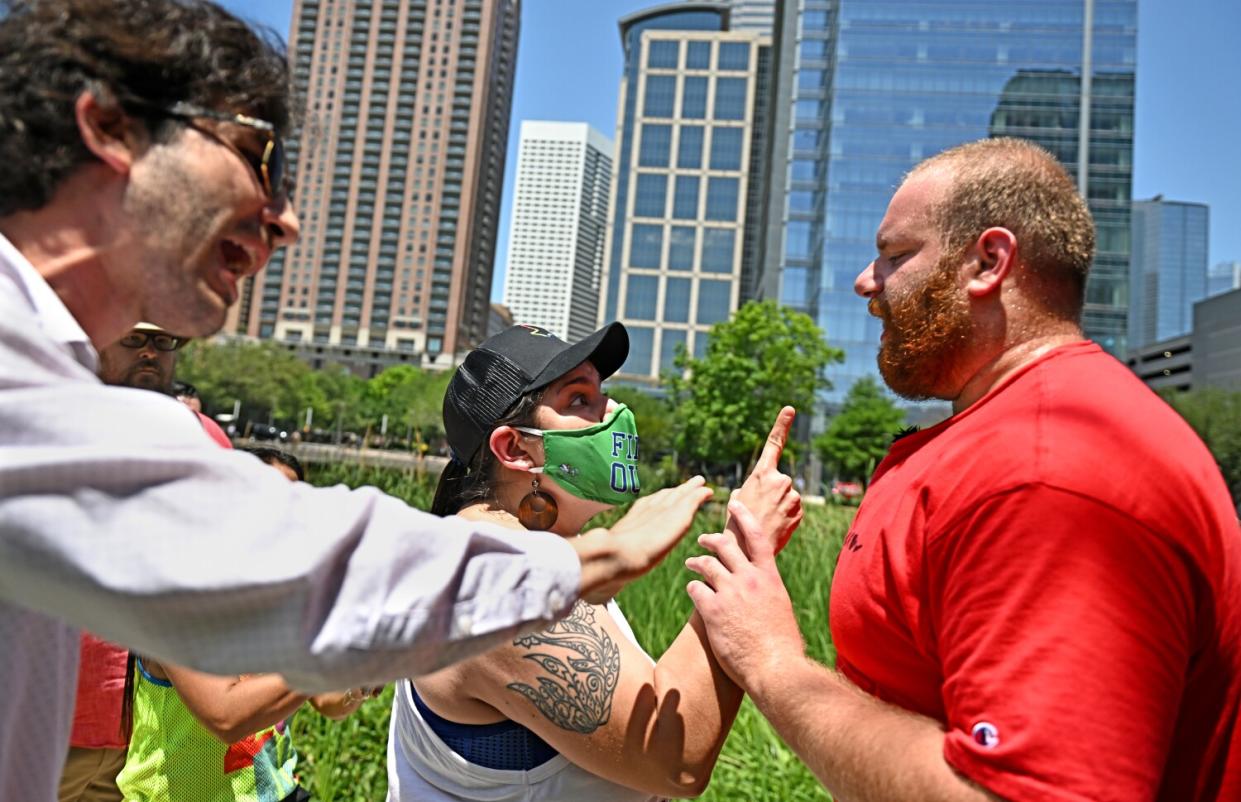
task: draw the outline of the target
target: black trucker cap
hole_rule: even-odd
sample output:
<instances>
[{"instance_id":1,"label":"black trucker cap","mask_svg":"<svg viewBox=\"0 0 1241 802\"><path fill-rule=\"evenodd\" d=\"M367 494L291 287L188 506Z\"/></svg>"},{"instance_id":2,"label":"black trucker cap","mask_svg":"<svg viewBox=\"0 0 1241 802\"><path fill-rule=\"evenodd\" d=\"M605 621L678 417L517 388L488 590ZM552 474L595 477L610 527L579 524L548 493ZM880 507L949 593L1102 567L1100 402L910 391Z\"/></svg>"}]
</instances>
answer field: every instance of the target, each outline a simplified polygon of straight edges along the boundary
<instances>
[{"instance_id":1,"label":"black trucker cap","mask_svg":"<svg viewBox=\"0 0 1241 802\"><path fill-rule=\"evenodd\" d=\"M443 418L448 442L458 463L469 464L498 419L504 416L523 395L552 383L586 360L591 360L603 380L616 372L628 356L629 342L627 331L621 323L613 322L575 344L566 343L546 329L526 324L516 325L488 339L468 354L451 379L443 402Z\"/></svg>"}]
</instances>

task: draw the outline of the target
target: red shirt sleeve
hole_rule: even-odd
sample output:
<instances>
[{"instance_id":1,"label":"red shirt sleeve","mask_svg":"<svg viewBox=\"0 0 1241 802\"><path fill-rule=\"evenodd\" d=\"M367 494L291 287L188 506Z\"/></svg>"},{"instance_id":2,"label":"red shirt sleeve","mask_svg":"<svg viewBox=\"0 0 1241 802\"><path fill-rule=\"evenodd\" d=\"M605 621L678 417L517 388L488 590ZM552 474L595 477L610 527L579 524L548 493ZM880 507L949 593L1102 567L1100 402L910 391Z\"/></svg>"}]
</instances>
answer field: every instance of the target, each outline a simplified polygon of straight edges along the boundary
<instances>
[{"instance_id":1,"label":"red shirt sleeve","mask_svg":"<svg viewBox=\"0 0 1241 802\"><path fill-rule=\"evenodd\" d=\"M957 771L1004 798L1083 801L1153 799L1158 791L1192 648L1196 578L1172 543L1117 510L1064 490L1036 485L994 496L935 533L927 542L928 597L944 677L943 694L948 723L943 755Z\"/></svg>"}]
</instances>

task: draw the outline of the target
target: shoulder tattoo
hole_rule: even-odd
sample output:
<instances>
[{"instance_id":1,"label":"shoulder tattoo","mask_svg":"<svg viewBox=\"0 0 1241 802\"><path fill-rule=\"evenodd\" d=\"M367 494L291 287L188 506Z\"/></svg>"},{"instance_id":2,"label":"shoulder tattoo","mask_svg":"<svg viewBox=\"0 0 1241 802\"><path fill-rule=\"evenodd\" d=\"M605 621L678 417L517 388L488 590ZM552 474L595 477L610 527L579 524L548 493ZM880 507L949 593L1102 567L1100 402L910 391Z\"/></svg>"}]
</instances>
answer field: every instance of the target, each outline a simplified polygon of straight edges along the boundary
<instances>
[{"instance_id":1,"label":"shoulder tattoo","mask_svg":"<svg viewBox=\"0 0 1241 802\"><path fill-rule=\"evenodd\" d=\"M535 662L543 669L537 677L538 687L518 682L508 684L507 688L526 697L547 718L561 728L583 734L590 734L609 720L612 702L620 670L620 650L602 627L595 623L595 609L580 600L568 617L539 632L517 638L512 643L531 651L523 658ZM561 657L547 652L547 648L560 652Z\"/></svg>"}]
</instances>

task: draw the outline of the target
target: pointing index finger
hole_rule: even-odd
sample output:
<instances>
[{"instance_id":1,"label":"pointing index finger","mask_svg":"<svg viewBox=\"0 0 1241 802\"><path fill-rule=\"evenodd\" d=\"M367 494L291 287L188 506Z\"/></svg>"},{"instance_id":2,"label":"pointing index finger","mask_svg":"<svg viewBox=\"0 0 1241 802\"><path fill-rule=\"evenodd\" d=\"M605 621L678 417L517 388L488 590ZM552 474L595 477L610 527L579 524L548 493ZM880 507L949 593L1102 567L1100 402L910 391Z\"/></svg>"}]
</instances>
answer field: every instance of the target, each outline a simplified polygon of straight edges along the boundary
<instances>
[{"instance_id":1,"label":"pointing index finger","mask_svg":"<svg viewBox=\"0 0 1241 802\"><path fill-rule=\"evenodd\" d=\"M768 436L762 452L755 466L755 470L762 469L776 470L788 437L789 432L796 413L793 407L785 406L780 411Z\"/></svg>"}]
</instances>

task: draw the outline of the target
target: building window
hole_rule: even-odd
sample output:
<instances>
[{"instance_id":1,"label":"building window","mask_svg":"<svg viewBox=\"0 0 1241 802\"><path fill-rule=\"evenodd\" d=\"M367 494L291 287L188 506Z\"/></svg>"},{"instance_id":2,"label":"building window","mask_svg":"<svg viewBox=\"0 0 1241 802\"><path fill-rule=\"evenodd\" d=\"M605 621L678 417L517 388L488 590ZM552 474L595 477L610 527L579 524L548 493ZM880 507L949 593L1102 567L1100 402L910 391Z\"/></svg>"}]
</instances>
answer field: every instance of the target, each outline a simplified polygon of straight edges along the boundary
<instances>
[{"instance_id":1,"label":"building window","mask_svg":"<svg viewBox=\"0 0 1241 802\"><path fill-rule=\"evenodd\" d=\"M738 127L715 127L712 131L710 170L741 170L743 129Z\"/></svg>"},{"instance_id":2,"label":"building window","mask_svg":"<svg viewBox=\"0 0 1241 802\"><path fill-rule=\"evenodd\" d=\"M664 322L688 323L689 317L691 280L687 278L673 278L669 277L666 281L663 317Z\"/></svg>"},{"instance_id":3,"label":"building window","mask_svg":"<svg viewBox=\"0 0 1241 802\"><path fill-rule=\"evenodd\" d=\"M651 356L653 348L653 329L639 326L627 326L629 337L629 354L620 372L643 375L650 375Z\"/></svg>"},{"instance_id":4,"label":"building window","mask_svg":"<svg viewBox=\"0 0 1241 802\"><path fill-rule=\"evenodd\" d=\"M697 230L693 227L679 226L672 226L670 234L669 243L668 266L669 270L677 270L688 271L693 269Z\"/></svg>"},{"instance_id":5,"label":"building window","mask_svg":"<svg viewBox=\"0 0 1241 802\"><path fill-rule=\"evenodd\" d=\"M689 41L687 45L686 67L689 69L709 69L711 44L709 42L703 41Z\"/></svg>"},{"instance_id":6,"label":"building window","mask_svg":"<svg viewBox=\"0 0 1241 802\"><path fill-rule=\"evenodd\" d=\"M733 229L710 228L704 229L703 240L702 270L706 272L723 273L732 273L734 268L735 238L735 233Z\"/></svg>"},{"instance_id":7,"label":"building window","mask_svg":"<svg viewBox=\"0 0 1241 802\"><path fill-rule=\"evenodd\" d=\"M696 176L677 176L675 183L672 218L677 219L697 219L698 215L699 185L701 180Z\"/></svg>"},{"instance_id":8,"label":"building window","mask_svg":"<svg viewBox=\"0 0 1241 802\"><path fill-rule=\"evenodd\" d=\"M682 330L663 329L661 336L660 359L659 368L661 372L674 369L674 363L678 348L685 345L687 332Z\"/></svg>"},{"instance_id":9,"label":"building window","mask_svg":"<svg viewBox=\"0 0 1241 802\"><path fill-rule=\"evenodd\" d=\"M749 61L750 47L748 43L738 42L720 42L717 57L717 69L722 70L745 71L749 69Z\"/></svg>"},{"instance_id":10,"label":"building window","mask_svg":"<svg viewBox=\"0 0 1241 802\"><path fill-rule=\"evenodd\" d=\"M679 61L679 41L653 40L648 44L648 57L647 66L651 68L676 69Z\"/></svg>"},{"instance_id":11,"label":"building window","mask_svg":"<svg viewBox=\"0 0 1241 802\"><path fill-rule=\"evenodd\" d=\"M631 267L657 269L660 265L662 245L662 226L635 224L632 228L632 232L629 263Z\"/></svg>"},{"instance_id":12,"label":"building window","mask_svg":"<svg viewBox=\"0 0 1241 802\"><path fill-rule=\"evenodd\" d=\"M810 259L812 255L812 223L805 221L790 221L787 227L785 249L786 257L790 259Z\"/></svg>"},{"instance_id":13,"label":"building window","mask_svg":"<svg viewBox=\"0 0 1241 802\"><path fill-rule=\"evenodd\" d=\"M714 111L713 117L717 120L745 120L745 109L747 78L717 78L716 83L716 89Z\"/></svg>"},{"instance_id":14,"label":"building window","mask_svg":"<svg viewBox=\"0 0 1241 802\"><path fill-rule=\"evenodd\" d=\"M661 218L665 217L666 205L667 175L657 174L641 173L637 178L634 205L634 215L640 217L652 217Z\"/></svg>"},{"instance_id":15,"label":"building window","mask_svg":"<svg viewBox=\"0 0 1241 802\"><path fill-rule=\"evenodd\" d=\"M647 75L645 85L644 116L668 118L673 116L675 97L675 76L655 75Z\"/></svg>"},{"instance_id":16,"label":"building window","mask_svg":"<svg viewBox=\"0 0 1241 802\"><path fill-rule=\"evenodd\" d=\"M677 168L684 168L699 169L702 164L702 153L704 134L704 129L700 126L681 126L679 134Z\"/></svg>"},{"instance_id":17,"label":"building window","mask_svg":"<svg viewBox=\"0 0 1241 802\"><path fill-rule=\"evenodd\" d=\"M706 109L708 93L708 77L686 76L683 80L681 117L691 119L704 119L706 115Z\"/></svg>"},{"instance_id":18,"label":"building window","mask_svg":"<svg viewBox=\"0 0 1241 802\"><path fill-rule=\"evenodd\" d=\"M659 276L643 275L630 275L627 280L625 306L625 317L640 320L655 320L655 315Z\"/></svg>"},{"instance_id":19,"label":"building window","mask_svg":"<svg viewBox=\"0 0 1241 802\"><path fill-rule=\"evenodd\" d=\"M739 179L726 177L710 177L708 181L705 218L709 220L732 221L737 220L738 210Z\"/></svg>"},{"instance_id":20,"label":"building window","mask_svg":"<svg viewBox=\"0 0 1241 802\"><path fill-rule=\"evenodd\" d=\"M731 281L704 281L699 282L697 310L697 325L711 325L728 319L730 310L731 292Z\"/></svg>"},{"instance_id":21,"label":"building window","mask_svg":"<svg viewBox=\"0 0 1241 802\"><path fill-rule=\"evenodd\" d=\"M639 152L639 167L665 167L669 166L671 143L671 126L664 124L644 124L641 128L641 138Z\"/></svg>"}]
</instances>

